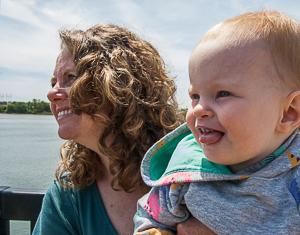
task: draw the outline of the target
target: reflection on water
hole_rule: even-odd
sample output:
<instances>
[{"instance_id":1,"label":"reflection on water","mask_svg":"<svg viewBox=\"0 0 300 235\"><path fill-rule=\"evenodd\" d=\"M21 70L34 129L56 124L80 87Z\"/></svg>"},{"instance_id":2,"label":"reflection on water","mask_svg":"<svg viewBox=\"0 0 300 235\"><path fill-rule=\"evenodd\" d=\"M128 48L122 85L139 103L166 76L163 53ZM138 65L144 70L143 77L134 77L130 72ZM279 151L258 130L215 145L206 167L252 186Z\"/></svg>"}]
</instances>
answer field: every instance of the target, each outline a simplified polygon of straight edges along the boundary
<instances>
[{"instance_id":1,"label":"reflection on water","mask_svg":"<svg viewBox=\"0 0 300 235\"><path fill-rule=\"evenodd\" d=\"M0 114L0 185L23 188L47 188L52 182L54 178L54 172L57 162L59 159L59 147L64 142L57 137L57 125L53 117L49 115L24 115ZM13 223L11 234L20 235L29 234L28 228L28 222L18 222L17 224Z\"/></svg>"}]
</instances>

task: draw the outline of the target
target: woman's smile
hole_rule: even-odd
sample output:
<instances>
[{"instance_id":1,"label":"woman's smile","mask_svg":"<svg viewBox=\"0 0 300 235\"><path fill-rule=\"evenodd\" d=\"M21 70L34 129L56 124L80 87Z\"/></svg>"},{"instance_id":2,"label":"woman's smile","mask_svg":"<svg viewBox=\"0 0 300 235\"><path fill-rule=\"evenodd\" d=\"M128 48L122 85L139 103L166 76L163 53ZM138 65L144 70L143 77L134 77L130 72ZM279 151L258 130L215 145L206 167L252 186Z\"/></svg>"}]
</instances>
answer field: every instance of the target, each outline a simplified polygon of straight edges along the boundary
<instances>
[{"instance_id":1,"label":"woman's smile","mask_svg":"<svg viewBox=\"0 0 300 235\"><path fill-rule=\"evenodd\" d=\"M69 115L74 113L71 111L72 110L68 108L68 109L63 110L58 112L57 116L57 120L60 120L69 116L71 116Z\"/></svg>"}]
</instances>

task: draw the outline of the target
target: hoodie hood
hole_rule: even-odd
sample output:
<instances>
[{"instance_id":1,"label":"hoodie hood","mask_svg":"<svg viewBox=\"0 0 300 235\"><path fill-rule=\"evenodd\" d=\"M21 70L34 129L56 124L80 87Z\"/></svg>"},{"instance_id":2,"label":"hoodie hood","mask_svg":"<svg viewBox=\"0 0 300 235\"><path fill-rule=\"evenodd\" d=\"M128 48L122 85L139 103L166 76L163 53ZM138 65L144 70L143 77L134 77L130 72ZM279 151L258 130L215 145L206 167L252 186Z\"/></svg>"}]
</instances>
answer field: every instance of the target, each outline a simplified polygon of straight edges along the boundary
<instances>
[{"instance_id":1,"label":"hoodie hood","mask_svg":"<svg viewBox=\"0 0 300 235\"><path fill-rule=\"evenodd\" d=\"M289 146L294 139L299 139L299 134L296 132L283 144L269 156L261 162L257 163L257 165L261 165L263 163L264 171L257 170L253 174L253 169L250 172L246 170L233 174L227 166L210 162L205 156L201 147L197 142L191 132L188 128L186 122L165 136L157 142L147 151L141 164L141 172L144 182L149 186L160 186L175 183L185 183L205 181L236 180L241 180L249 178L252 175L260 177L274 177L274 176L290 169L297 164L293 164L295 155L298 154L298 149L294 148L287 150ZM271 164L273 166L267 166L271 162L278 162ZM280 159L276 159L281 155L285 155ZM271 158L267 164L264 162ZM257 167L255 165L250 167L251 168Z\"/></svg>"},{"instance_id":2,"label":"hoodie hood","mask_svg":"<svg viewBox=\"0 0 300 235\"><path fill-rule=\"evenodd\" d=\"M211 162L206 158L200 145L196 141L190 130L188 128L186 122L165 136L153 145L146 153L141 165L141 171L143 179L149 186L155 186L164 185L176 182L176 183L191 182L198 179L215 180L224 178L219 176L232 175L231 171L225 166ZM199 176L195 177L196 173Z\"/></svg>"}]
</instances>

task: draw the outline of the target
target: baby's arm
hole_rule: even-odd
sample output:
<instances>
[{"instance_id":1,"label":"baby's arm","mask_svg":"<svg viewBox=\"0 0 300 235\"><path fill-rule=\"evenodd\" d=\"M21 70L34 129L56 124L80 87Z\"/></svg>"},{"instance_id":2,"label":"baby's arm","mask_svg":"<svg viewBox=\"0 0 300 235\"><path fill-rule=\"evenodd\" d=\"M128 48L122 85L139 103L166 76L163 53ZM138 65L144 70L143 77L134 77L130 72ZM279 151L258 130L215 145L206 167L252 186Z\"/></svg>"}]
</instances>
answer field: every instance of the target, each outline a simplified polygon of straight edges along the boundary
<instances>
[{"instance_id":1,"label":"baby's arm","mask_svg":"<svg viewBox=\"0 0 300 235\"><path fill-rule=\"evenodd\" d=\"M178 224L177 227L177 235L205 235L217 235L205 225L198 220L193 217L190 217L186 222Z\"/></svg>"},{"instance_id":2,"label":"baby's arm","mask_svg":"<svg viewBox=\"0 0 300 235\"><path fill-rule=\"evenodd\" d=\"M176 226L177 224L187 220L189 217L189 213L186 208L184 204L183 198L188 188L188 184L183 185L175 184L170 185L152 188L149 193L142 197L138 202L138 206L136 215L134 216L135 230L135 234L139 235L164 234L164 235L176 233Z\"/></svg>"}]
</instances>

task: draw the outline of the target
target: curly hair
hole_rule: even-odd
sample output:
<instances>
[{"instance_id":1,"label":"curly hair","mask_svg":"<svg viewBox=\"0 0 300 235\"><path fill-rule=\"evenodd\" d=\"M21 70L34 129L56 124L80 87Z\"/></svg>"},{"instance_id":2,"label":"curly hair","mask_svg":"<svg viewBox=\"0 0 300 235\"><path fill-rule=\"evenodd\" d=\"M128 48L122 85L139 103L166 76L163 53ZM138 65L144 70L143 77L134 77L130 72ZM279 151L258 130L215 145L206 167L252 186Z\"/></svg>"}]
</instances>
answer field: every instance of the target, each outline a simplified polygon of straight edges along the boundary
<instances>
[{"instance_id":1,"label":"curly hair","mask_svg":"<svg viewBox=\"0 0 300 235\"><path fill-rule=\"evenodd\" d=\"M139 172L141 160L148 148L164 135L174 129L182 122L183 118L179 111L175 96L176 87L173 80L168 74L163 61L156 49L150 44L125 28L114 25L96 25L85 31L77 30L64 30L60 32L62 47L67 47L73 56L78 79L72 85L70 93L70 101L72 110L77 114L85 113L91 116L97 121L104 123L104 132L98 142L99 152L109 159L109 170L112 177L111 185L113 189L130 192L143 183ZM104 167L99 156L91 150L69 139L62 148L60 163L56 172L56 178L64 187L84 187L101 178ZM113 144L107 146L105 140L112 132L114 136ZM64 180L64 175L68 175L68 181Z\"/></svg>"}]
</instances>

